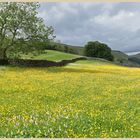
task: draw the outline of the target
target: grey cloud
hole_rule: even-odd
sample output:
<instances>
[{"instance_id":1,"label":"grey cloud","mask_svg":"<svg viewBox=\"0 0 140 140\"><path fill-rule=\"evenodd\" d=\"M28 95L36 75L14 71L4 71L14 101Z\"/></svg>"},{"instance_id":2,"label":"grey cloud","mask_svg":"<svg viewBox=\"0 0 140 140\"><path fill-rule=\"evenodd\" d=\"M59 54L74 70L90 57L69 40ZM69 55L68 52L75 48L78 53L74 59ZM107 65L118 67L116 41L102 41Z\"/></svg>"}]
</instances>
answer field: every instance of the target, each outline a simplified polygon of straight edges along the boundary
<instances>
[{"instance_id":1,"label":"grey cloud","mask_svg":"<svg viewBox=\"0 0 140 140\"><path fill-rule=\"evenodd\" d=\"M73 45L79 45L83 46L89 41L94 40L98 40L107 44L113 49L117 50L126 51L133 51L140 50L140 17L139 19L140 11L140 3L68 3L64 2L66 3L41 3L41 6L39 10L39 16L41 16L44 20L46 25L51 25L54 27L56 36L58 40L61 40L61 42Z\"/></svg>"}]
</instances>

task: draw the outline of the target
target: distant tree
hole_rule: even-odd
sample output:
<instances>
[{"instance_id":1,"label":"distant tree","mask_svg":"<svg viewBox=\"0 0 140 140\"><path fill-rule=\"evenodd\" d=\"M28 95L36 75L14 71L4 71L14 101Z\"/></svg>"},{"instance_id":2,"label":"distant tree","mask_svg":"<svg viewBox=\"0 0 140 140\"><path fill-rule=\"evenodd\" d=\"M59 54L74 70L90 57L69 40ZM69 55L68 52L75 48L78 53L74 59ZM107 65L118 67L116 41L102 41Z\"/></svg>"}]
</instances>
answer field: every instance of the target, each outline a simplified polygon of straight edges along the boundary
<instances>
[{"instance_id":1,"label":"distant tree","mask_svg":"<svg viewBox=\"0 0 140 140\"><path fill-rule=\"evenodd\" d=\"M85 45L84 54L89 57L97 57L106 59L112 61L113 59L113 55L111 53L111 48L109 48L106 44L98 42L99 41L94 41L96 42L89 42Z\"/></svg>"},{"instance_id":2,"label":"distant tree","mask_svg":"<svg viewBox=\"0 0 140 140\"><path fill-rule=\"evenodd\" d=\"M29 46L37 41L44 42L44 41L48 41L54 37L53 34L53 29L50 25L50 27L46 27L44 23L43 24L43 19L38 17L37 14L38 14L37 10L39 7L40 6L39 3L25 3L21 2L17 3L13 2L6 2L4 3L0 3L0 49L2 57L2 58L7 59L7 51L11 50L9 49L13 49L16 47L20 47L25 45L15 45L18 44L26 44Z\"/></svg>"}]
</instances>

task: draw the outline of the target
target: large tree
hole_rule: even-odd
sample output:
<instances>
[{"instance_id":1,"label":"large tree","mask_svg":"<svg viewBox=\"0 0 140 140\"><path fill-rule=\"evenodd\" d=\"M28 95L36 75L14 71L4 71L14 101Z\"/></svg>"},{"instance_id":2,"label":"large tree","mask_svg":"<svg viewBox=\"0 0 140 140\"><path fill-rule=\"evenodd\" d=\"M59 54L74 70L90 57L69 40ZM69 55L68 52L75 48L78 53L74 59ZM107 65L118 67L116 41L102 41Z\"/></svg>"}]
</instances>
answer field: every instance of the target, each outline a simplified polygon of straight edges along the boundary
<instances>
[{"instance_id":1,"label":"large tree","mask_svg":"<svg viewBox=\"0 0 140 140\"><path fill-rule=\"evenodd\" d=\"M40 41L45 42L43 41L48 41L51 39L53 39L53 29L50 25L50 27L45 26L43 19L38 17L38 13L37 11L40 5L38 4L40 3L24 3L18 2L20 3L12 2L6 2L4 3L0 3L0 49L3 59L7 59L7 51L11 48L15 47L19 42L24 43L32 42L36 41Z\"/></svg>"},{"instance_id":2,"label":"large tree","mask_svg":"<svg viewBox=\"0 0 140 140\"><path fill-rule=\"evenodd\" d=\"M113 55L111 53L111 48L107 47L109 46L103 43L101 43L97 41L94 42L90 41L92 42L88 42L85 46L84 52L86 56L90 57L94 57L103 58L108 60L113 61Z\"/></svg>"}]
</instances>

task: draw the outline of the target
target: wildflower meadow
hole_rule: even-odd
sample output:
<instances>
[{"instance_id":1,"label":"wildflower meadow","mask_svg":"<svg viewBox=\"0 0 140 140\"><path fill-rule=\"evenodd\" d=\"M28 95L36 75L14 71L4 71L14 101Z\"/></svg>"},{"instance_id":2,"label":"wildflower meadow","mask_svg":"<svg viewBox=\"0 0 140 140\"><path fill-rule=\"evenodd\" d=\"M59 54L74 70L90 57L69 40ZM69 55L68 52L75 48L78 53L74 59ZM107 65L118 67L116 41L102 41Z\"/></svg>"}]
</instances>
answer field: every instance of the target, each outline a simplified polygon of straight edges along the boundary
<instances>
[{"instance_id":1,"label":"wildflower meadow","mask_svg":"<svg viewBox=\"0 0 140 140\"><path fill-rule=\"evenodd\" d=\"M96 137L100 138L117 137L123 137L127 138L140 137L140 116L140 69L124 67L94 60L95 61L80 61L64 67L38 68L30 68L7 66L0 67L0 137L36 137L65 138Z\"/></svg>"}]
</instances>

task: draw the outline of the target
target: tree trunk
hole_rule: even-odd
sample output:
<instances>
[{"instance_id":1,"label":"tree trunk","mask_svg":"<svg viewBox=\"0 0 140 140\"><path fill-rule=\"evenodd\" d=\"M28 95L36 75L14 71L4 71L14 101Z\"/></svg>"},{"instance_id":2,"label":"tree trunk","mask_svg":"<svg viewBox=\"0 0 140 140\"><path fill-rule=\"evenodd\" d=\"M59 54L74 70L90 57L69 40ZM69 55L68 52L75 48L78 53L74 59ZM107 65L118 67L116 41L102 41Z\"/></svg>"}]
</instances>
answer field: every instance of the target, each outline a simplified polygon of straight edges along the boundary
<instances>
[{"instance_id":1,"label":"tree trunk","mask_svg":"<svg viewBox=\"0 0 140 140\"><path fill-rule=\"evenodd\" d=\"M3 59L5 60L9 59L7 57L7 54L6 53L8 48L4 48L3 53Z\"/></svg>"}]
</instances>

